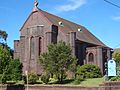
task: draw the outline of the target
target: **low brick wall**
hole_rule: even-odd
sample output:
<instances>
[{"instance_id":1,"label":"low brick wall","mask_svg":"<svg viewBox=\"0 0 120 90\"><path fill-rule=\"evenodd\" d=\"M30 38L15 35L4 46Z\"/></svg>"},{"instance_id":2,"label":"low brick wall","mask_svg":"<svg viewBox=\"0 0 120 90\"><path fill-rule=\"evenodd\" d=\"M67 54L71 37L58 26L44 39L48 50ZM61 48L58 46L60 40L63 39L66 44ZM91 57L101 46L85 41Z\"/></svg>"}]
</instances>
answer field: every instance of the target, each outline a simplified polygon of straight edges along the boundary
<instances>
[{"instance_id":1,"label":"low brick wall","mask_svg":"<svg viewBox=\"0 0 120 90\"><path fill-rule=\"evenodd\" d=\"M101 86L97 87L85 87L79 86L75 85L77 86L73 86L71 85L72 86L64 85L29 85L29 86L28 90L120 90L120 82L107 82ZM20 86L10 85L6 85L2 86L2 89L1 86L0 84L0 90L27 90L26 86L27 88L26 84L25 86Z\"/></svg>"}]
</instances>

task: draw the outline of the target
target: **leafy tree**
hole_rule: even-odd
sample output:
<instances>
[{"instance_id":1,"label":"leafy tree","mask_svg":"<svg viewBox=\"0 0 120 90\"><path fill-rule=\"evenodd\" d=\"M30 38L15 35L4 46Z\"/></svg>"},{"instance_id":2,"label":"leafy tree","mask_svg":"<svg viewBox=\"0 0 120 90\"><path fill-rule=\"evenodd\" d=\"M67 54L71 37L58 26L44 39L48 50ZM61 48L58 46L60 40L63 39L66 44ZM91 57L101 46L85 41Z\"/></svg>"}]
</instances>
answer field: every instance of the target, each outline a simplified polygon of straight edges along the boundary
<instances>
[{"instance_id":1,"label":"leafy tree","mask_svg":"<svg viewBox=\"0 0 120 90\"><path fill-rule=\"evenodd\" d=\"M9 51L8 48L7 48L0 44L0 74L2 75L1 79L3 82L4 83L5 83L7 79L6 76L9 63L11 59L12 59ZM4 79L4 80L3 81L3 79Z\"/></svg>"},{"instance_id":2,"label":"leafy tree","mask_svg":"<svg viewBox=\"0 0 120 90\"><path fill-rule=\"evenodd\" d=\"M76 64L77 60L76 58L72 56L71 51L72 51L69 45L66 45L66 43L62 41L58 42L60 43L54 44L50 44L48 47L48 52L44 53L40 56L40 63L42 64L43 68L46 72L47 73L51 73L49 74L54 75L56 76L58 80L62 82L62 81L64 78L65 72L69 70L70 70L74 72L75 68L76 68Z\"/></svg>"},{"instance_id":3,"label":"leafy tree","mask_svg":"<svg viewBox=\"0 0 120 90\"><path fill-rule=\"evenodd\" d=\"M5 70L7 65L9 65L9 61L12 59L9 51L7 48L1 45L0 46L0 74L4 73L3 72L3 70Z\"/></svg>"},{"instance_id":4,"label":"leafy tree","mask_svg":"<svg viewBox=\"0 0 120 90\"><path fill-rule=\"evenodd\" d=\"M114 52L112 55L112 56L116 62L117 63L117 67L120 67L120 52Z\"/></svg>"},{"instance_id":5,"label":"leafy tree","mask_svg":"<svg viewBox=\"0 0 120 90\"><path fill-rule=\"evenodd\" d=\"M9 47L8 46L8 45L2 42L0 42L0 77L1 79L0 80L2 80L2 83L6 83L7 80L17 80L21 79L22 75L22 65L19 60L15 60L11 59L13 58L13 50ZM0 30L0 39L4 39L6 42L8 34L4 31Z\"/></svg>"},{"instance_id":6,"label":"leafy tree","mask_svg":"<svg viewBox=\"0 0 120 90\"><path fill-rule=\"evenodd\" d=\"M5 31L4 31L0 30L0 39L4 39L6 42L8 35Z\"/></svg>"},{"instance_id":7,"label":"leafy tree","mask_svg":"<svg viewBox=\"0 0 120 90\"><path fill-rule=\"evenodd\" d=\"M22 65L19 60L13 60L11 54L10 49L9 48L2 45L0 45L0 72L2 83L6 83L6 81L11 80L16 80L14 81L19 80L20 80L22 76Z\"/></svg>"},{"instance_id":8,"label":"leafy tree","mask_svg":"<svg viewBox=\"0 0 120 90\"><path fill-rule=\"evenodd\" d=\"M9 62L8 71L7 72L9 77L10 75L10 80L17 81L17 80L21 80L22 78L22 64L17 58L16 60L12 60Z\"/></svg>"}]
</instances>

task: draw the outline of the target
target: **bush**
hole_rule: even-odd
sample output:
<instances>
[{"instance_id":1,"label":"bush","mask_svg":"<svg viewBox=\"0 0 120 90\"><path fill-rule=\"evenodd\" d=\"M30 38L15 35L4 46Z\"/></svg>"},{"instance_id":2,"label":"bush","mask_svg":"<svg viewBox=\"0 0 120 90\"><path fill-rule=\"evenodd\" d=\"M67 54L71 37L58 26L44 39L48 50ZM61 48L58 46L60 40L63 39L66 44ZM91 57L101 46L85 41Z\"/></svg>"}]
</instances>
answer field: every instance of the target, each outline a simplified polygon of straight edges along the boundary
<instances>
[{"instance_id":1,"label":"bush","mask_svg":"<svg viewBox=\"0 0 120 90\"><path fill-rule=\"evenodd\" d=\"M120 52L115 52L112 54L112 58L114 58L114 60L115 60L118 67L120 66Z\"/></svg>"},{"instance_id":2,"label":"bush","mask_svg":"<svg viewBox=\"0 0 120 90\"><path fill-rule=\"evenodd\" d=\"M78 75L77 74L76 79L74 83L75 84L80 84L82 80L83 82L84 80L84 79L82 75Z\"/></svg>"},{"instance_id":3,"label":"bush","mask_svg":"<svg viewBox=\"0 0 120 90\"><path fill-rule=\"evenodd\" d=\"M33 73L29 73L28 76L28 83L31 84L35 84L36 82L39 78L36 74Z\"/></svg>"},{"instance_id":4,"label":"bush","mask_svg":"<svg viewBox=\"0 0 120 90\"><path fill-rule=\"evenodd\" d=\"M49 82L50 76L49 74L46 74L41 76L41 81L43 81L43 83L47 84Z\"/></svg>"},{"instance_id":5,"label":"bush","mask_svg":"<svg viewBox=\"0 0 120 90\"><path fill-rule=\"evenodd\" d=\"M87 64L86 65L80 66L78 66L76 74L76 79L80 79L83 80L81 79L92 78L98 78L102 77L102 75L99 67L95 65Z\"/></svg>"},{"instance_id":6,"label":"bush","mask_svg":"<svg viewBox=\"0 0 120 90\"><path fill-rule=\"evenodd\" d=\"M114 76L116 77L111 77L110 81L120 81L120 77L118 76Z\"/></svg>"},{"instance_id":7,"label":"bush","mask_svg":"<svg viewBox=\"0 0 120 90\"><path fill-rule=\"evenodd\" d=\"M82 75L77 75L76 79L79 81L83 81L84 79Z\"/></svg>"},{"instance_id":8,"label":"bush","mask_svg":"<svg viewBox=\"0 0 120 90\"><path fill-rule=\"evenodd\" d=\"M0 76L0 80L1 82L2 75L1 73Z\"/></svg>"}]
</instances>

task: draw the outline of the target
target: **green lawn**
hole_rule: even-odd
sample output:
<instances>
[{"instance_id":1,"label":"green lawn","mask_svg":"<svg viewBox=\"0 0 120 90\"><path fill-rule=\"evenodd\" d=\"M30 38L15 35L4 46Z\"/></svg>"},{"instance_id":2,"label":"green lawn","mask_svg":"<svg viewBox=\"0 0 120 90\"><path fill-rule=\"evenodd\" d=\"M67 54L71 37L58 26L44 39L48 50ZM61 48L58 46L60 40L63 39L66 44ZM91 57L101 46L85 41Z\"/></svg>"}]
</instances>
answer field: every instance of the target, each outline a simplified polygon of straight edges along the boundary
<instances>
[{"instance_id":1,"label":"green lawn","mask_svg":"<svg viewBox=\"0 0 120 90\"><path fill-rule=\"evenodd\" d=\"M99 86L100 83L101 85L104 81L104 78L94 78L92 79L86 79L86 80L81 82L80 85L83 86Z\"/></svg>"},{"instance_id":2,"label":"green lawn","mask_svg":"<svg viewBox=\"0 0 120 90\"><path fill-rule=\"evenodd\" d=\"M51 84L57 84L70 85L74 85L87 86L99 86L100 83L101 85L104 81L104 78L94 78L90 79L87 79L83 81L80 82L80 84L76 83L77 82L73 79L67 79L65 80L61 83L57 81L53 80L50 80L52 81L48 83Z\"/></svg>"},{"instance_id":3,"label":"green lawn","mask_svg":"<svg viewBox=\"0 0 120 90\"><path fill-rule=\"evenodd\" d=\"M91 86L99 86L100 83L101 85L104 81L104 78L93 78L91 79L87 79L83 81L80 82L80 84L76 83L77 82L73 79L67 79L63 80L63 82L62 83L57 81L58 80L52 79L51 78L49 84L48 82L49 85L52 84L50 85L55 84L69 85L73 85L86 86L90 87ZM23 79L22 81L20 81L16 82L16 85L23 85L24 83ZM35 83L38 84L42 84L42 81L39 80ZM7 83L9 83L9 84L14 82L11 81Z\"/></svg>"}]
</instances>

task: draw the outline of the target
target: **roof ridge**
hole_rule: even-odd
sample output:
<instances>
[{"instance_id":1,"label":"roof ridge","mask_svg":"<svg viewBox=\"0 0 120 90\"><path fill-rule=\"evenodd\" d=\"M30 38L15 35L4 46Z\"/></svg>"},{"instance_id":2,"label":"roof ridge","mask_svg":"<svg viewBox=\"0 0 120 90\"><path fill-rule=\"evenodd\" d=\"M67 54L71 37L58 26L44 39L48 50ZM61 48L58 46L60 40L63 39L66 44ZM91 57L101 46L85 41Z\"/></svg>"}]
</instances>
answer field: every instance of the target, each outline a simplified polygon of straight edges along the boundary
<instances>
[{"instance_id":1,"label":"roof ridge","mask_svg":"<svg viewBox=\"0 0 120 90\"><path fill-rule=\"evenodd\" d=\"M102 46L107 47L104 43L93 34L86 28L83 26L73 22L65 19L53 14L47 12L40 9L38 10L42 11L42 12L54 25L61 26L57 23L60 21L62 21L64 26L65 23L65 27L63 27L69 29L67 30L72 30L77 32L79 35L81 37L79 37L81 41L82 39L80 32L79 34L77 30L79 28L80 28L84 31L83 35L86 37L85 40L90 43L90 42L94 44ZM90 39L89 37L90 35ZM83 39L84 41L84 38Z\"/></svg>"},{"instance_id":2,"label":"roof ridge","mask_svg":"<svg viewBox=\"0 0 120 90\"><path fill-rule=\"evenodd\" d=\"M49 13L46 11L40 9L38 9L44 13L46 13L50 15L54 16L61 19L73 24L78 25L76 26L85 27L79 24L75 23L74 22L67 19L65 19L61 17L54 14Z\"/></svg>"}]
</instances>

